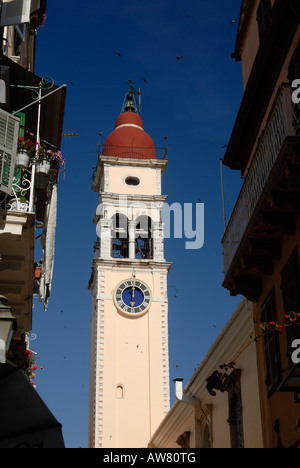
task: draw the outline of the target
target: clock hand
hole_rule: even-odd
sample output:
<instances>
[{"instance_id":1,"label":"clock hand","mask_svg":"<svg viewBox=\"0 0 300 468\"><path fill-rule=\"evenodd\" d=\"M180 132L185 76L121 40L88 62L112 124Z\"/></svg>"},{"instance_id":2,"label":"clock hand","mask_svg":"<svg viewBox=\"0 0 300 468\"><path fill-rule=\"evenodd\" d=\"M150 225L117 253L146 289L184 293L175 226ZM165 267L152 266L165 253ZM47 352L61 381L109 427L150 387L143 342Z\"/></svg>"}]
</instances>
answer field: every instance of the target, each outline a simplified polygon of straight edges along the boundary
<instances>
[{"instance_id":1,"label":"clock hand","mask_svg":"<svg viewBox=\"0 0 300 468\"><path fill-rule=\"evenodd\" d=\"M132 288L131 303L131 307L134 307L135 303L134 298L134 290L135 292L134 283Z\"/></svg>"}]
</instances>

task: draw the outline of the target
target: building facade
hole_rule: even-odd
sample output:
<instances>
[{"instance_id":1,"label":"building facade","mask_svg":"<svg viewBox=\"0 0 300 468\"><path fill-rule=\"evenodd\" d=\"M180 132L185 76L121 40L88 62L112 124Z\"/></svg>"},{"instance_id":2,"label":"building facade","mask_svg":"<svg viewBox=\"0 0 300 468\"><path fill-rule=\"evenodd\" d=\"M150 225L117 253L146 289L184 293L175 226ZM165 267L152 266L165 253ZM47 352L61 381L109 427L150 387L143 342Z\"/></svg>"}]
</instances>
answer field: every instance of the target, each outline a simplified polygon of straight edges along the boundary
<instances>
[{"instance_id":1,"label":"building facade","mask_svg":"<svg viewBox=\"0 0 300 468\"><path fill-rule=\"evenodd\" d=\"M46 19L46 0L0 0L1 36L0 77L0 296L0 362L1 402L0 447L15 447L20 444L29 447L63 447L64 443L60 430L60 426L40 399L25 375L32 375L29 356L33 356L28 338L32 328L33 294L38 295L46 311L50 295L53 270L58 178L61 160L55 160L49 155L60 152L65 102L66 86L58 88L50 78L46 80L34 74L37 31ZM36 238L41 238L42 265L35 269L41 258L35 259ZM42 435L38 428L49 422L49 430ZM4 334L8 320L12 321L11 333ZM45 150L49 150L47 163L45 156Z\"/></svg>"},{"instance_id":2,"label":"building facade","mask_svg":"<svg viewBox=\"0 0 300 468\"><path fill-rule=\"evenodd\" d=\"M242 62L244 94L224 159L224 164L232 169L241 171L244 182L223 239L224 263L225 276L223 285L233 295L241 294L254 303L254 320L256 324L258 367L261 402L264 448L282 447L286 448L298 446L299 435L295 428L300 412L298 398L294 396L300 390L299 381L292 388L285 383L296 363L292 359L294 346L300 338L299 318L300 306L300 278L299 274L300 236L299 201L300 174L299 170L300 114L297 96L297 81L300 77L300 2L296 0L285 1L275 0L242 1L237 38L233 57Z\"/></svg>"},{"instance_id":3,"label":"building facade","mask_svg":"<svg viewBox=\"0 0 300 468\"><path fill-rule=\"evenodd\" d=\"M251 337L253 333L253 310L251 302L243 300L230 319L192 376L182 392L175 391L177 399L169 412L149 442L149 448L179 449L208 448L262 448L263 444L257 371L256 346ZM208 380L215 372L222 373L228 373L228 377L223 378L222 391L216 389L216 385L208 387ZM225 364L229 364L234 360L234 369L223 370L219 368Z\"/></svg>"},{"instance_id":4,"label":"building facade","mask_svg":"<svg viewBox=\"0 0 300 468\"><path fill-rule=\"evenodd\" d=\"M95 246L95 255L89 287L93 296L92 315L89 447L122 448L138 448L147 447L150 438L169 408L168 320L167 275L171 265L164 259L164 244L162 218L162 208L166 198L161 191L161 177L167 165L166 154L160 155L151 138L143 129L143 122L134 105L134 89L127 96L123 111L117 118L114 131L107 137L95 172L93 190L98 193L98 206L94 221L97 227L98 241Z\"/></svg>"}]
</instances>

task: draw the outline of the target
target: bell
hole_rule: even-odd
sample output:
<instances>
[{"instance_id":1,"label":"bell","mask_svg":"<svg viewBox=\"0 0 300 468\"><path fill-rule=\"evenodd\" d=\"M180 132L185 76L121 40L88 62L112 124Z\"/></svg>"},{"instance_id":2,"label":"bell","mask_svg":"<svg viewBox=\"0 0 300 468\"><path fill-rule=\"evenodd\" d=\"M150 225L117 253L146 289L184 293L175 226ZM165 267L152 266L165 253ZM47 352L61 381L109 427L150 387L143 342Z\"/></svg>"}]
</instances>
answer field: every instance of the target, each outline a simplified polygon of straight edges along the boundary
<instances>
[{"instance_id":1,"label":"bell","mask_svg":"<svg viewBox=\"0 0 300 468\"><path fill-rule=\"evenodd\" d=\"M135 111L135 106L133 101L129 100L128 99L126 106L125 105L125 110L127 111L131 109L131 110Z\"/></svg>"}]
</instances>

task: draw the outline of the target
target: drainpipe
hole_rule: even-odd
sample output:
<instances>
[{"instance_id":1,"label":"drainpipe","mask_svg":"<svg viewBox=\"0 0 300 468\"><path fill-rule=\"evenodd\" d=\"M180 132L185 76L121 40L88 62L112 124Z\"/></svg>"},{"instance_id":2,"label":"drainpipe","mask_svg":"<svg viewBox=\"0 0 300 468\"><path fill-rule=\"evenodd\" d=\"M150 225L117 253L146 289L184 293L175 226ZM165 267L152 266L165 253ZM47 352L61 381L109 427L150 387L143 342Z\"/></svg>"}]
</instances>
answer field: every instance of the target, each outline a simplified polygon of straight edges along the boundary
<instances>
[{"instance_id":1,"label":"drainpipe","mask_svg":"<svg viewBox=\"0 0 300 468\"><path fill-rule=\"evenodd\" d=\"M200 402L197 398L191 397L186 396L188 395L183 394L183 390L182 385L183 379L181 378L177 378L173 380L175 383L175 395L177 400L182 401L188 404L195 405L200 404Z\"/></svg>"}]
</instances>

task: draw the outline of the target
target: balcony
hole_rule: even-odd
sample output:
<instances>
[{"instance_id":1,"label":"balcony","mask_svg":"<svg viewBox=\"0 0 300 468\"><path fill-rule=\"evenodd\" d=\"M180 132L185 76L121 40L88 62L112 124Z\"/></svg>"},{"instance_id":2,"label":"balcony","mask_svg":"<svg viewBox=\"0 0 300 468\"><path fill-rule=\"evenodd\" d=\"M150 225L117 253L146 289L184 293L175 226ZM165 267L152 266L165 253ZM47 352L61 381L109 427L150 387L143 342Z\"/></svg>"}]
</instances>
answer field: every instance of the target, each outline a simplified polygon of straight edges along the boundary
<instances>
[{"instance_id":1,"label":"balcony","mask_svg":"<svg viewBox=\"0 0 300 468\"><path fill-rule=\"evenodd\" d=\"M279 89L265 127L259 139L256 151L253 158L222 241L225 280L223 286L231 291L232 295L242 294L250 300L257 301L262 289L262 276L273 272L273 261L281 257L281 238L282 234L294 235L296 222L295 215L299 208L299 179L300 107L292 102L290 85L284 83Z\"/></svg>"},{"instance_id":2,"label":"balcony","mask_svg":"<svg viewBox=\"0 0 300 468\"><path fill-rule=\"evenodd\" d=\"M46 310L49 297L48 291L51 285L52 256L54 245L56 205L57 201L56 194L56 188L59 169L50 169L49 175L39 174L36 170L36 162L33 158L27 167L14 169L12 181L11 190L5 193L0 190L0 290L7 298L13 312L17 319L17 327L12 340L8 357L16 364L22 367L25 356L25 334L32 329L32 318L33 294L38 294ZM44 256L44 287L40 288L39 280L34 279L35 241L42 234L44 242L43 250ZM0 164L4 156L0 150ZM49 223L52 229L47 229Z\"/></svg>"}]
</instances>

